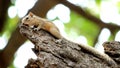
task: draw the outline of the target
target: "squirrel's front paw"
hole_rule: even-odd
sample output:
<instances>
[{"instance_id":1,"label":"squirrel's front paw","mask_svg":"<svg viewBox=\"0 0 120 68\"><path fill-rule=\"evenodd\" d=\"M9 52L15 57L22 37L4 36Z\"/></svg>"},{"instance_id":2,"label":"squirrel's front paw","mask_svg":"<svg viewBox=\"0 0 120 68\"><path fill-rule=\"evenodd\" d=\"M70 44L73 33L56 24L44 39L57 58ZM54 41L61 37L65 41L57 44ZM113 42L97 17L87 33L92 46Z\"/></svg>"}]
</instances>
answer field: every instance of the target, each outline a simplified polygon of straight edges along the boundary
<instances>
[{"instance_id":1,"label":"squirrel's front paw","mask_svg":"<svg viewBox=\"0 0 120 68\"><path fill-rule=\"evenodd\" d=\"M39 29L37 25L32 25L34 26L29 27L35 31L38 31Z\"/></svg>"}]
</instances>

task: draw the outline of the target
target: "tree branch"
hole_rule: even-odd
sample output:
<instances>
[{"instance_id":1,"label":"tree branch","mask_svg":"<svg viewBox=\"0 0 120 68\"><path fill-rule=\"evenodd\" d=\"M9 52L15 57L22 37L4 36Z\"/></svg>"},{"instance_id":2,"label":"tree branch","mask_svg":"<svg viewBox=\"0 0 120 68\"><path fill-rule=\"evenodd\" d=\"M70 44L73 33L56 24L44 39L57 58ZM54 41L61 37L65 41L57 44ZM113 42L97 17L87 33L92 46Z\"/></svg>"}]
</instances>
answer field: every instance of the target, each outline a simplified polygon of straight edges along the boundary
<instances>
[{"instance_id":1,"label":"tree branch","mask_svg":"<svg viewBox=\"0 0 120 68\"><path fill-rule=\"evenodd\" d=\"M66 6L70 8L70 9L74 11L80 15L81 15L87 19L91 21L92 21L92 23L96 24L99 28L100 26L100 30L101 30L104 28L108 28L111 32L112 33L114 33L114 36L115 38L115 33L117 33L119 31L120 27L120 26L114 24L108 23L106 23L102 21L96 17L89 13L84 11L80 6L77 6L65 0L66 1L62 1L61 3ZM100 32L100 31L99 31L98 35L97 35L93 44L97 44L95 43L97 42ZM113 35L113 34L110 34L112 35ZM112 40L113 40L113 39L112 38ZM95 45L93 45L93 46L94 46Z\"/></svg>"},{"instance_id":2,"label":"tree branch","mask_svg":"<svg viewBox=\"0 0 120 68\"><path fill-rule=\"evenodd\" d=\"M81 15L91 21L94 21L92 22L102 28L107 28L111 30L111 31L120 29L120 26L113 24L108 24L102 21L89 13L84 11L80 6L77 6L65 0L60 2L62 3L62 4L68 7L72 10L79 14L80 15Z\"/></svg>"},{"instance_id":3,"label":"tree branch","mask_svg":"<svg viewBox=\"0 0 120 68\"><path fill-rule=\"evenodd\" d=\"M116 62L115 64L110 61L110 64L101 58L105 58L104 57L100 58L96 55L98 55L100 54L95 55L95 54L92 53L88 50L81 47L81 44L77 44L67 40L63 38L61 39L57 39L52 35L48 32L47 32L44 30L35 31L34 29L30 28L27 26L21 26L20 28L20 32L25 36L35 45L33 49L34 52L38 58L37 60L31 59L29 61L28 66L27 64L26 68L35 68L33 67L40 68L97 68L95 67L100 68L113 68L111 67L117 68Z\"/></svg>"},{"instance_id":4,"label":"tree branch","mask_svg":"<svg viewBox=\"0 0 120 68\"><path fill-rule=\"evenodd\" d=\"M107 54L113 58L116 62L118 64L118 68L120 68L120 42L118 41L113 41L109 42L104 42L103 44L106 55Z\"/></svg>"},{"instance_id":5,"label":"tree branch","mask_svg":"<svg viewBox=\"0 0 120 68\"><path fill-rule=\"evenodd\" d=\"M10 0L0 0L0 32L2 32L4 27L4 25L7 19L7 12L9 7L11 3Z\"/></svg>"}]
</instances>

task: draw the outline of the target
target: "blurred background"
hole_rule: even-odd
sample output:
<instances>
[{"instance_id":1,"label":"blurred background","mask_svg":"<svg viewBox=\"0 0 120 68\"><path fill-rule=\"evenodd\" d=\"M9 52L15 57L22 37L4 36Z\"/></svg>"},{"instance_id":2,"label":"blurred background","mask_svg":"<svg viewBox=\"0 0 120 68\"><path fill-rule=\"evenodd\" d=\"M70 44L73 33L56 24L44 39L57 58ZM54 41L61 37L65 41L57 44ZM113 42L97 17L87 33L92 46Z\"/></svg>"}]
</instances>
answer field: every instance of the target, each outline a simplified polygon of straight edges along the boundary
<instances>
[{"instance_id":1,"label":"blurred background","mask_svg":"<svg viewBox=\"0 0 120 68\"><path fill-rule=\"evenodd\" d=\"M120 30L119 32L120 26L120 0L0 0L0 67L3 68L10 66L8 67L11 68L24 68L28 61L28 59L33 58L37 58L33 52L32 52L31 48L35 47L34 46L32 43L19 33L18 23L19 24L20 23L20 19L25 16L28 12L32 12L38 16L45 18L55 23L58 28L59 28L62 35L66 38L75 42L80 43L87 45L93 46L94 47L101 52L103 52L104 51L102 46L103 42L107 41L111 41L115 40L116 41L120 41Z\"/></svg>"}]
</instances>

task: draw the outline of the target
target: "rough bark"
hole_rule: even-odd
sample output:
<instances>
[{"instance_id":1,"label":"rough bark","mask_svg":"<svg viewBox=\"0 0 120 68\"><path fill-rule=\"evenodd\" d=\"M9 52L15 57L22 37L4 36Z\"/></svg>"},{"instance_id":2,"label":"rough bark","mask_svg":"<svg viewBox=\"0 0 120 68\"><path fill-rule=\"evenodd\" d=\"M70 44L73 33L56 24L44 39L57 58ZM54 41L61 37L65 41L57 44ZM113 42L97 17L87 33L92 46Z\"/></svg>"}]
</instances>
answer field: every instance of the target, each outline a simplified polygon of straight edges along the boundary
<instances>
[{"instance_id":1,"label":"rough bark","mask_svg":"<svg viewBox=\"0 0 120 68\"><path fill-rule=\"evenodd\" d=\"M119 67L120 68L120 42L116 41L110 41L112 42L107 42L103 43L104 49L106 54L108 54L111 58L115 60Z\"/></svg>"},{"instance_id":2,"label":"rough bark","mask_svg":"<svg viewBox=\"0 0 120 68\"><path fill-rule=\"evenodd\" d=\"M113 67L112 63L111 65L109 64L105 61L100 58L99 58L95 55L94 55L87 50L84 49L79 46L81 44L77 44L72 42L65 39L58 39L53 36L48 32L43 30L42 29L38 31L34 31L34 30L26 26L24 26L20 27L20 29L21 33L25 36L35 45L33 49L32 49L38 58L36 59L30 59L26 67L27 68L116 68L118 67Z\"/></svg>"}]
</instances>

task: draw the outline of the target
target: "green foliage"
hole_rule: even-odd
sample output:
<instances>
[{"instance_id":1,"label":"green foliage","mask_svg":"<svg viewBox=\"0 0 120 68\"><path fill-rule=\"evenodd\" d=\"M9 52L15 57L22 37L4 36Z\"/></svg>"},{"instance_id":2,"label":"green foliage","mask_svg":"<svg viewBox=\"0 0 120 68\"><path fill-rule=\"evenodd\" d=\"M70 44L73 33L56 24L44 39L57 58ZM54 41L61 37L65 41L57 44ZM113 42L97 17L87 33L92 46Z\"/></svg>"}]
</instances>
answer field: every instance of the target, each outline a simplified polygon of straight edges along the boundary
<instances>
[{"instance_id":1,"label":"green foliage","mask_svg":"<svg viewBox=\"0 0 120 68\"><path fill-rule=\"evenodd\" d=\"M96 3L99 7L101 3L101 0L95 0Z\"/></svg>"},{"instance_id":2,"label":"green foliage","mask_svg":"<svg viewBox=\"0 0 120 68\"><path fill-rule=\"evenodd\" d=\"M11 64L10 64L9 68L15 68L14 63L13 63Z\"/></svg>"},{"instance_id":3,"label":"green foliage","mask_svg":"<svg viewBox=\"0 0 120 68\"><path fill-rule=\"evenodd\" d=\"M110 41L115 40L115 37L117 33L119 30L120 29L115 29L111 34L108 40Z\"/></svg>"},{"instance_id":4,"label":"green foliage","mask_svg":"<svg viewBox=\"0 0 120 68\"><path fill-rule=\"evenodd\" d=\"M118 12L120 13L120 1L118 2L117 3Z\"/></svg>"},{"instance_id":5,"label":"green foliage","mask_svg":"<svg viewBox=\"0 0 120 68\"><path fill-rule=\"evenodd\" d=\"M71 30L75 30L73 32L77 33L79 37L81 35L82 35L86 37L88 42L88 44L93 45L93 43L100 29L97 25L94 24L90 21L81 16L76 14L77 13L71 12L71 16L70 14L71 19L70 22L65 24L66 29L65 29L68 34L69 34ZM73 35L72 37L74 37Z\"/></svg>"},{"instance_id":6,"label":"green foliage","mask_svg":"<svg viewBox=\"0 0 120 68\"><path fill-rule=\"evenodd\" d=\"M14 30L15 30L17 26L16 26L18 22L19 18L17 16L13 18L9 18L8 16L6 23L5 24L4 30L4 34L6 34L8 38L9 38L11 34L13 31Z\"/></svg>"}]
</instances>

